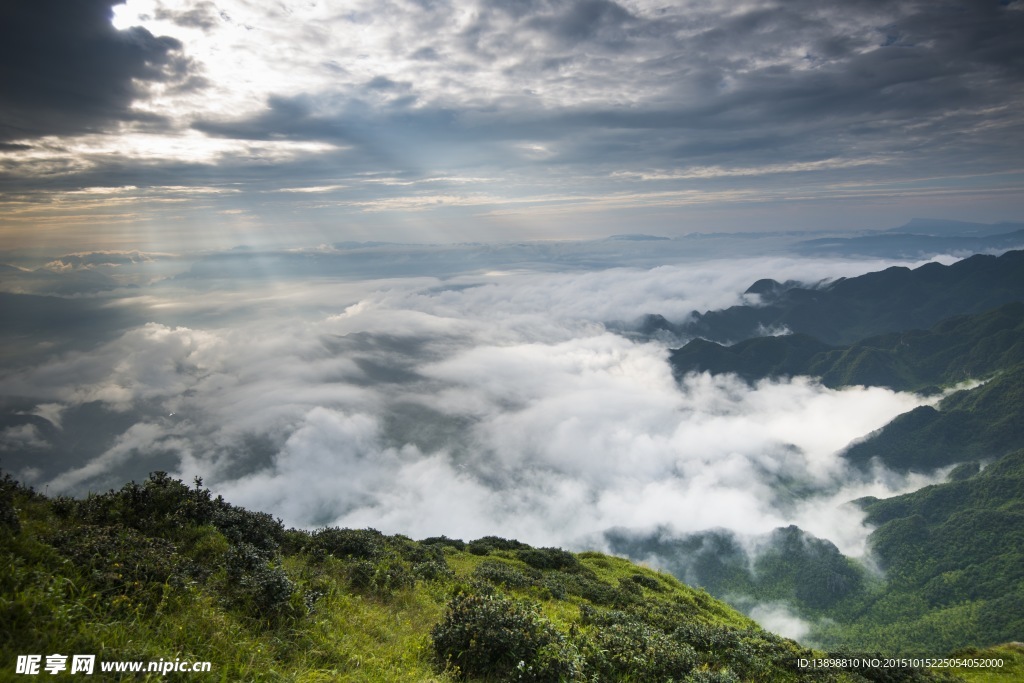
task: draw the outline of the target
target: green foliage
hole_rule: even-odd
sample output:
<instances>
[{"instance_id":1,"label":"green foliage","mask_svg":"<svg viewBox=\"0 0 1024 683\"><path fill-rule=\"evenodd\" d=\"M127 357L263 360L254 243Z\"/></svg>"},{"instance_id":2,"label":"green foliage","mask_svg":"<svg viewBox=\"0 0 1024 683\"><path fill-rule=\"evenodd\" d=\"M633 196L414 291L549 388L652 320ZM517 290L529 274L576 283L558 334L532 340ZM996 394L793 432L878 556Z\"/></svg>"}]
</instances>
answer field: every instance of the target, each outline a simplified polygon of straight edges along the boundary
<instances>
[{"instance_id":1,"label":"green foliage","mask_svg":"<svg viewBox=\"0 0 1024 683\"><path fill-rule=\"evenodd\" d=\"M323 528L312 533L309 543L306 549L313 552L320 551L327 553L339 558L374 560L378 559L385 554L388 546L385 536L380 532L374 529L359 529Z\"/></svg>"},{"instance_id":2,"label":"green foliage","mask_svg":"<svg viewBox=\"0 0 1024 683\"><path fill-rule=\"evenodd\" d=\"M504 586L508 588L523 588L536 584L537 580L541 576L537 571L531 576L505 562L491 560L480 563L474 571L474 576L500 586Z\"/></svg>"},{"instance_id":3,"label":"green foliage","mask_svg":"<svg viewBox=\"0 0 1024 683\"><path fill-rule=\"evenodd\" d=\"M397 559L385 559L376 563L366 560L357 560L348 564L349 578L349 584L352 589L358 592L374 594L378 597L387 598L402 590L412 588L415 583L416 576L403 562Z\"/></svg>"},{"instance_id":4,"label":"green foliage","mask_svg":"<svg viewBox=\"0 0 1024 683\"><path fill-rule=\"evenodd\" d=\"M571 649L565 646L564 639L549 621L543 617L535 604L502 596L460 593L450 601L443 619L431 632L433 646L438 658L446 668L463 676L492 678L496 680L518 680L556 683L563 680L579 680L579 661L571 655Z\"/></svg>"},{"instance_id":5,"label":"green foliage","mask_svg":"<svg viewBox=\"0 0 1024 683\"><path fill-rule=\"evenodd\" d=\"M470 542L467 546L467 550L474 555L487 555L495 551L512 551L529 549L528 545L518 541L495 536L487 536Z\"/></svg>"},{"instance_id":6,"label":"green foliage","mask_svg":"<svg viewBox=\"0 0 1024 683\"><path fill-rule=\"evenodd\" d=\"M583 612L583 622L595 625L593 640L595 647L591 665L602 679L618 679L652 681L680 680L698 665L697 650L682 639L671 637L662 630L646 622L639 614L614 611L606 612L585 608Z\"/></svg>"},{"instance_id":7,"label":"green foliage","mask_svg":"<svg viewBox=\"0 0 1024 683\"><path fill-rule=\"evenodd\" d=\"M910 329L927 329L952 315L977 314L1024 298L1024 251L1009 251L1000 256L976 255L947 266L930 263L914 270L896 267L851 278L841 278L824 286L808 288L761 281L748 291L761 297L759 305L735 306L725 310L693 314L691 320L671 328L678 336L697 337L723 342L735 342L764 334L762 330L784 328L819 339L830 345L846 345L868 337Z\"/></svg>"},{"instance_id":8,"label":"green foliage","mask_svg":"<svg viewBox=\"0 0 1024 683\"><path fill-rule=\"evenodd\" d=\"M110 600L111 606L128 607L142 606L151 612L162 599L164 585L176 577L180 582L184 577L175 574L182 569L181 559L172 544L162 539L148 537L129 527L101 527L82 525L58 531L47 539L56 551L72 562L79 572L85 575L91 588Z\"/></svg>"},{"instance_id":9,"label":"green foliage","mask_svg":"<svg viewBox=\"0 0 1024 683\"><path fill-rule=\"evenodd\" d=\"M817 678L792 666L808 650L763 631L727 606L668 577L617 558L594 553L574 554L493 537L481 540L489 556L469 553L469 545L444 538L425 543L372 530L324 529L311 533L283 529L272 517L233 507L203 491L158 474L146 482L82 500L44 498L5 479L0 494L17 515L18 525L0 529L0 661L12 662L18 654L64 652L96 653L101 660L178 658L214 662L213 680L279 681L510 680L555 681L792 681ZM992 603L992 609L1019 610L1018 603Z\"/></svg>"},{"instance_id":10,"label":"green foliage","mask_svg":"<svg viewBox=\"0 0 1024 683\"><path fill-rule=\"evenodd\" d=\"M443 535L438 537L430 537L422 540L418 543L425 546L431 546L450 547L460 551L467 549L464 541L457 539L451 539Z\"/></svg>"},{"instance_id":11,"label":"green foliage","mask_svg":"<svg viewBox=\"0 0 1024 683\"><path fill-rule=\"evenodd\" d=\"M234 544L247 543L267 552L275 552L284 538L283 524L267 513L250 511L231 505L219 497L213 498L208 490L201 488L201 480L197 479L193 489L161 472L155 472L142 484L131 482L118 491L90 496L82 500L63 498L55 501L54 512L64 519L101 526L123 525L150 535L159 535L173 538L181 529L209 524L216 528Z\"/></svg>"},{"instance_id":12,"label":"green foliage","mask_svg":"<svg viewBox=\"0 0 1024 683\"><path fill-rule=\"evenodd\" d=\"M778 376L808 375L819 377L824 385L832 387L856 385L884 386L899 390L932 390L939 385L952 385L966 380L989 377L1002 370L1024 364L1024 303L1012 302L987 312L949 318L936 323L928 330L909 330L903 325L888 333L863 339L840 347L830 346L806 334L754 337L726 346L698 338L671 353L670 361L677 376L689 372L734 373L749 381Z\"/></svg>"},{"instance_id":13,"label":"green foliage","mask_svg":"<svg viewBox=\"0 0 1024 683\"><path fill-rule=\"evenodd\" d=\"M516 557L532 567L542 570L573 570L579 568L579 562L573 554L559 548L522 548L516 551Z\"/></svg>"},{"instance_id":14,"label":"green foliage","mask_svg":"<svg viewBox=\"0 0 1024 683\"><path fill-rule=\"evenodd\" d=\"M20 521L15 506L15 495L18 491L20 487L6 472L1 480L0 478L0 534L7 533L16 534L20 532L21 528Z\"/></svg>"},{"instance_id":15,"label":"green foliage","mask_svg":"<svg viewBox=\"0 0 1024 683\"><path fill-rule=\"evenodd\" d=\"M225 566L227 578L227 591L232 604L246 612L275 621L291 614L291 600L296 587L279 563L273 563L265 553L252 544L244 542L232 547L227 554Z\"/></svg>"}]
</instances>

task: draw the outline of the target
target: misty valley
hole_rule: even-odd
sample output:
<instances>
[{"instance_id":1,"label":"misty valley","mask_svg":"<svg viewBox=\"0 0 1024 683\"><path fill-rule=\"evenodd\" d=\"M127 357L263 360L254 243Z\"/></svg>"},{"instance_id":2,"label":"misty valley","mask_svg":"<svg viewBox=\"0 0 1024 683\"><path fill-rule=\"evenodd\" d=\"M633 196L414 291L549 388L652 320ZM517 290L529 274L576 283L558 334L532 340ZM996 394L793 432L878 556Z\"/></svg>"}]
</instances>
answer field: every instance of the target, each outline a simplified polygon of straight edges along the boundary
<instances>
[{"instance_id":1,"label":"misty valley","mask_svg":"<svg viewBox=\"0 0 1024 683\"><path fill-rule=\"evenodd\" d=\"M4 557L2 630L5 654L78 650L133 661L175 656L213 663L214 680L860 681L1013 680L1023 673L1024 567L1024 252L989 248L988 253L922 258L935 243L922 237L908 258L905 239L880 256L840 241L778 241L770 253L710 257L690 241L620 236L610 243L421 246L357 243L287 251L240 250L195 256L86 253L0 271L2 374L0 378L0 544ZM1000 661L1000 666L943 668L932 659ZM859 663L832 669L799 665L821 659ZM874 657L904 658L891 668L860 664Z\"/></svg>"}]
</instances>

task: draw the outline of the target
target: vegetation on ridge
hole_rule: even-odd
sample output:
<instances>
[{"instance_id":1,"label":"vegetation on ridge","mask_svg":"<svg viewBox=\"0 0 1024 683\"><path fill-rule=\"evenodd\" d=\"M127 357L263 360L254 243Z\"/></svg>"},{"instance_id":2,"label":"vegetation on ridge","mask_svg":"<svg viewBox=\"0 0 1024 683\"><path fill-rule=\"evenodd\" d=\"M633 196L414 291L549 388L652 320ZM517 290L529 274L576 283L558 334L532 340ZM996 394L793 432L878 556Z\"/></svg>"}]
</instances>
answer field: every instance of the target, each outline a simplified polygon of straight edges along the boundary
<instances>
[{"instance_id":1,"label":"vegetation on ridge","mask_svg":"<svg viewBox=\"0 0 1024 683\"><path fill-rule=\"evenodd\" d=\"M81 500L46 498L5 478L0 485L0 590L0 646L5 675L11 673L18 654L96 654L99 661L210 661L210 674L189 674L197 680L298 681L728 681L873 680L872 675L799 668L798 659L816 654L768 632L719 601L664 574L598 553L575 554L490 536L470 543L441 537L416 541L375 531L327 528L312 533L285 528L269 515L245 510L211 496L198 480L193 488L158 472L145 482ZM884 680L938 680L937 674L911 668L886 671Z\"/></svg>"},{"instance_id":2,"label":"vegetation on ridge","mask_svg":"<svg viewBox=\"0 0 1024 683\"><path fill-rule=\"evenodd\" d=\"M880 650L906 655L929 656L970 645L989 646L1019 640L1024 632L1024 451L1016 451L979 471L978 463L966 464L951 472L949 481L888 499L865 498L855 502L866 511L866 523L877 528L867 537L872 559L881 573L843 555L833 544L794 527L778 529L759 540L760 551L752 556L728 531L701 532L685 538L617 532L608 536L612 549L634 557L660 556L672 573L742 606L781 604L808 626L807 638L823 647Z\"/></svg>"},{"instance_id":3,"label":"vegetation on ridge","mask_svg":"<svg viewBox=\"0 0 1024 683\"><path fill-rule=\"evenodd\" d=\"M808 287L762 279L747 292L759 298L756 305L735 306L724 310L693 313L691 320L675 325L661 318L659 325L647 318L647 324L687 338L699 337L720 342L736 342L765 334L764 330L785 330L811 336L830 345L846 345L871 336L910 329L926 329L953 315L976 314L1024 298L1024 251L1009 251L999 256L975 255L948 266L933 262L914 269L896 267Z\"/></svg>"}]
</instances>

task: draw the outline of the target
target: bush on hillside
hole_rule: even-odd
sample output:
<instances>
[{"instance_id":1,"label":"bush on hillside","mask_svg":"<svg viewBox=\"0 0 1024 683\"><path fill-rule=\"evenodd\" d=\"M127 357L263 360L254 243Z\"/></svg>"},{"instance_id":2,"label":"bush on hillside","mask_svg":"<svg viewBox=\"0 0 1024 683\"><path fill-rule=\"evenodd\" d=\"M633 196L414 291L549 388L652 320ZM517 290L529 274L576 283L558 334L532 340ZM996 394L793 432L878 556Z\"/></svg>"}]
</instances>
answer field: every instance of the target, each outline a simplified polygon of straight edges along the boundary
<instances>
[{"instance_id":1,"label":"bush on hillside","mask_svg":"<svg viewBox=\"0 0 1024 683\"><path fill-rule=\"evenodd\" d=\"M442 621L431 632L435 653L439 661L447 670L465 677L481 677L496 680L519 680L549 683L582 680L582 662L578 653L540 612L536 604L521 600L514 600L499 594L483 595L472 593L460 593L450 601Z\"/></svg>"}]
</instances>

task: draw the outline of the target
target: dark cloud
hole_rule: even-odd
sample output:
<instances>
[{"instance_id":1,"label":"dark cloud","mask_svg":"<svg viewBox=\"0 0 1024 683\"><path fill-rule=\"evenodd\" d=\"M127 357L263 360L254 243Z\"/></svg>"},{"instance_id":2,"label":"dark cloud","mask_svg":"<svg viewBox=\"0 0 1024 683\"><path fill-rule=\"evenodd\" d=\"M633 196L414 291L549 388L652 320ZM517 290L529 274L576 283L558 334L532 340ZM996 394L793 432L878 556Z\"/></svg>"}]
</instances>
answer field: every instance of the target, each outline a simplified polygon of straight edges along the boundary
<instances>
[{"instance_id":1,"label":"dark cloud","mask_svg":"<svg viewBox=\"0 0 1024 683\"><path fill-rule=\"evenodd\" d=\"M187 67L176 52L183 46L173 38L154 36L145 29L136 27L123 31L115 30L111 23L111 0L13 0L0 7L0 141L29 139L49 135L62 135L102 130L118 121L160 120L130 109L130 105L140 93L138 82L158 81L180 78Z\"/></svg>"},{"instance_id":2,"label":"dark cloud","mask_svg":"<svg viewBox=\"0 0 1024 683\"><path fill-rule=\"evenodd\" d=\"M252 31L223 33L241 64L269 57L259 39L306 49L276 51L264 86L255 78L248 89L203 80L166 42L142 31L115 33L105 21L110 6L90 3L103 20L97 59L108 59L123 42L135 46L117 69L89 71L96 79L122 85L116 96L98 97L106 108L73 106L67 85L53 86L60 102L29 122L41 130L89 130L136 115L126 107L139 93L129 77L171 80L185 90L211 87L239 106L205 106L165 88L176 122L215 139L208 157L84 154L68 141L33 143L39 150L10 147L15 114L27 121L31 88L0 105L8 131L0 136L0 188L28 196L45 175L49 192L75 186L220 184L250 191L250 206L222 206L223 210L265 209L268 198L257 193L282 188L347 188L327 201L320 191L276 196L282 215L260 214L269 223L297 215L313 224L370 212L434 211L448 202L477 207L459 237L478 233L478 216L516 211L524 198L607 197L610 193L720 192L726 207L738 189L771 204L781 197L817 213L810 203L848 195L852 186L886 193L871 209L881 214L913 190L932 207L950 184L967 193L981 214L963 209L960 219L1014 219L1012 198L1024 141L1023 14L1018 4L858 0L839 4L804 2L697 3L656 9L608 0L521 0L505 3L385 2L371 12L355 5L350 13L290 21L288 12L242 4L230 9ZM230 19L207 3L162 12L163 19L208 32L202 39L214 43ZM944 211L960 200L946 197L942 208L907 210L892 221ZM489 179L483 182L421 185L416 181L448 177ZM211 60L203 76L225 79L225 63ZM363 182L373 172L404 180L405 185ZM837 213L821 211L800 226L818 227ZM933 178L936 171L961 178L907 184L907 179ZM643 228L656 231L666 226L664 213ZM193 30L196 60L207 56ZM799 197L791 200L795 172L800 172ZM685 198L671 210L692 213ZM272 71L294 67L294 80ZM364 39L338 42L349 31Z\"/></svg>"},{"instance_id":3,"label":"dark cloud","mask_svg":"<svg viewBox=\"0 0 1024 683\"><path fill-rule=\"evenodd\" d=\"M416 95L375 106L351 97L341 106L313 107L328 94L269 98L266 112L234 122L199 121L195 127L211 134L241 138L364 141L396 132L404 144L443 140L454 148L486 141L559 140L560 148L542 163L656 164L677 161L720 163L742 154L757 163L760 152L773 161L829 158L836 154L927 153L926 145L996 144L994 148L1019 149L1021 130L1008 127L1024 95L1019 76L1024 57L1024 13L987 3L858 3L828 8L802 4L766 7L724 18L707 11L689 16L638 17L609 0L574 0L570 2L523 2L482 9L461 35L468 54L518 57L505 75L540 86L565 80L559 73L599 68L595 55L628 52L635 80L665 94L632 102L629 107L595 103L536 106L506 98L467 108L426 105ZM418 94L417 87L380 75L364 85L367 92L407 91ZM546 50L526 50L531 33L551 37ZM622 64L608 62L609 87L625 76ZM1000 122L998 134L978 125L981 110L986 120ZM418 59L439 59L434 48L424 47L413 54ZM573 76L584 87L595 87L594 74ZM584 55L573 47L582 40L589 42ZM803 49L800 60L790 56Z\"/></svg>"},{"instance_id":4,"label":"dark cloud","mask_svg":"<svg viewBox=\"0 0 1024 683\"><path fill-rule=\"evenodd\" d=\"M619 5L609 0L575 0L563 7L553 16L542 16L533 18L527 23L533 29L548 32L567 45L572 46L584 41L596 40L609 44L618 44L624 41L627 36L628 25L633 21L632 15Z\"/></svg>"}]
</instances>

